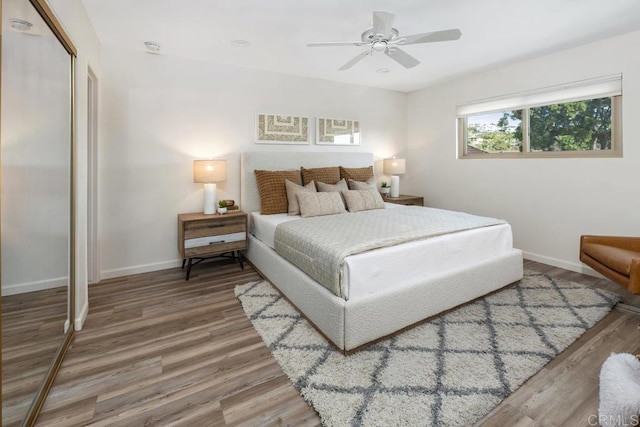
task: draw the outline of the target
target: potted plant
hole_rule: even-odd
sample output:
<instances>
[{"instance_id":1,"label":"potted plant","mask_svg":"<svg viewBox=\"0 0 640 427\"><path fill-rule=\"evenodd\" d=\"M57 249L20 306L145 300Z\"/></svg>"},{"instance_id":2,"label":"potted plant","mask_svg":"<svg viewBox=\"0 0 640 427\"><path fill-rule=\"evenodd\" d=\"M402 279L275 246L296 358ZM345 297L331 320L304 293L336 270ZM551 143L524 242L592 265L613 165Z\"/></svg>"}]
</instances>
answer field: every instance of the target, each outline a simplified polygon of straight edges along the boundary
<instances>
[{"instance_id":1,"label":"potted plant","mask_svg":"<svg viewBox=\"0 0 640 427\"><path fill-rule=\"evenodd\" d=\"M391 189L389 185L386 181L383 181L381 185L380 193L384 196L382 197L387 197L389 194Z\"/></svg>"},{"instance_id":2,"label":"potted plant","mask_svg":"<svg viewBox=\"0 0 640 427\"><path fill-rule=\"evenodd\" d=\"M219 214L223 214L227 213L227 204L225 200L220 200L218 203L218 212Z\"/></svg>"}]
</instances>

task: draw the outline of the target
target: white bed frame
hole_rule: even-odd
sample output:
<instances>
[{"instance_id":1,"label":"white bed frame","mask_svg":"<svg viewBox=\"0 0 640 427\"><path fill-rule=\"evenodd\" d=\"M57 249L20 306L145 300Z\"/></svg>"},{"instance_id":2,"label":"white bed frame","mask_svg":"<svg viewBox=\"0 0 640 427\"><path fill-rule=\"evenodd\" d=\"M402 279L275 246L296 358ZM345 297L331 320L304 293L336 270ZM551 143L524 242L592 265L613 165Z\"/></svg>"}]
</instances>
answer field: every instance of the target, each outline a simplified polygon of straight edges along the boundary
<instances>
[{"instance_id":1,"label":"white bed frame","mask_svg":"<svg viewBox=\"0 0 640 427\"><path fill-rule=\"evenodd\" d=\"M523 277L522 252L516 249L506 254L472 265L460 265L459 269L445 273L425 272L425 279L412 286L377 293L346 301L319 284L304 272L280 256L271 248L250 234L246 258L281 291L318 329L339 348L346 352L395 332L413 324L515 282ZM374 161L373 154L354 152L246 152L241 155L241 208L246 212L260 211L260 200L254 173L255 169L272 170L298 169L301 165L308 168L328 166L362 167L372 165Z\"/></svg>"}]
</instances>

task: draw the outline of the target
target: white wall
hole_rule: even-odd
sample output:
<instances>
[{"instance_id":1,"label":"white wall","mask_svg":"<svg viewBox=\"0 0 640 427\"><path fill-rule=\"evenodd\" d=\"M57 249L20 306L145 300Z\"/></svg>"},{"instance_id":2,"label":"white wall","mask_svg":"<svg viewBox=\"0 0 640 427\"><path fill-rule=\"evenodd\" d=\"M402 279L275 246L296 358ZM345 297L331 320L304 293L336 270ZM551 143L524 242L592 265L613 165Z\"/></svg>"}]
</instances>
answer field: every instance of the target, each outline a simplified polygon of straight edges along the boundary
<instances>
[{"instance_id":1,"label":"white wall","mask_svg":"<svg viewBox=\"0 0 640 427\"><path fill-rule=\"evenodd\" d=\"M101 263L104 278L178 266L177 231L177 213L202 211L202 185L193 183L192 160L202 158L227 158L228 181L218 184L218 197L240 200L239 153L252 150L349 151L373 152L379 159L404 152L406 137L406 94L387 90L369 88L166 56L119 49L102 46L100 181ZM308 116L312 122L310 130L315 131L315 117L358 119L362 129L362 145L358 147L296 146L268 146L255 144L255 113L276 113Z\"/></svg>"},{"instance_id":2,"label":"white wall","mask_svg":"<svg viewBox=\"0 0 640 427\"><path fill-rule=\"evenodd\" d=\"M87 246L87 101L87 90L88 66L92 69L95 75L100 79L101 72L100 57L100 43L80 0L48 0L49 4L77 48L76 75L76 152L77 159L76 172L76 263L75 269L76 275L76 328L81 328L88 311Z\"/></svg>"},{"instance_id":3,"label":"white wall","mask_svg":"<svg viewBox=\"0 0 640 427\"><path fill-rule=\"evenodd\" d=\"M637 119L640 115L640 57L637 53L640 42L640 31L629 34L512 65L491 70L411 93L408 97L408 154L405 192L427 196L425 203L431 206L505 218L513 225L515 246L522 249L528 258L577 271L585 271L578 259L579 235L584 234L640 235L640 129ZM623 158L579 159L456 159L456 129L455 106L460 103L606 75L623 72Z\"/></svg>"}]
</instances>

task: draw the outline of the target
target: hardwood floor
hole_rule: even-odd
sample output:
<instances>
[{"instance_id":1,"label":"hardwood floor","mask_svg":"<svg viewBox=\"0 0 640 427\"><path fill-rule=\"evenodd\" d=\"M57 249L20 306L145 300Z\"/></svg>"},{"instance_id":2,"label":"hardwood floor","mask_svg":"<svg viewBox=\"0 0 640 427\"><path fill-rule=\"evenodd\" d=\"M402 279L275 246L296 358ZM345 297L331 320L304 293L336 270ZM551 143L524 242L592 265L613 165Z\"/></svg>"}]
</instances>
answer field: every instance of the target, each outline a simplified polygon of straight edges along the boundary
<instances>
[{"instance_id":1,"label":"hardwood floor","mask_svg":"<svg viewBox=\"0 0 640 427\"><path fill-rule=\"evenodd\" d=\"M2 426L18 426L25 417L37 390L40 386L64 335L64 324L67 317L67 287L58 288L2 297Z\"/></svg>"},{"instance_id":2,"label":"hardwood floor","mask_svg":"<svg viewBox=\"0 0 640 427\"><path fill-rule=\"evenodd\" d=\"M193 271L190 281L186 282L182 271L175 269L109 280L90 286L90 311L86 323L66 357L38 422L41 426L122 425L319 425L319 418L294 389L252 327L233 293L234 286L260 278L248 265L241 271L237 264L223 261L201 265ZM611 351L640 352L640 317L615 310L497 407L481 424L485 426L502 425L588 425L588 416L597 412L598 373L601 364ZM606 288L612 286L606 281L527 261L525 266L551 275ZM637 302L636 296L625 296L625 302Z\"/></svg>"}]
</instances>

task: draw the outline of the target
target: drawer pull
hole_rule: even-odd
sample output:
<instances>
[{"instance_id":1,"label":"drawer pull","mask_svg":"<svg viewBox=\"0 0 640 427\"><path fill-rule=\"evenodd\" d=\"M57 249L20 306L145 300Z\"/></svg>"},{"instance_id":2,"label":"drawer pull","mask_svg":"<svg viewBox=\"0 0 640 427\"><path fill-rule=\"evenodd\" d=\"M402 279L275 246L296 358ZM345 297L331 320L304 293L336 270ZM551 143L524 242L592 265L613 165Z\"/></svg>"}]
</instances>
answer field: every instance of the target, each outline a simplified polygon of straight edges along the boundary
<instances>
[{"instance_id":1,"label":"drawer pull","mask_svg":"<svg viewBox=\"0 0 640 427\"><path fill-rule=\"evenodd\" d=\"M208 228L214 228L223 227L226 225L224 224L214 224L212 225L208 225Z\"/></svg>"},{"instance_id":2,"label":"drawer pull","mask_svg":"<svg viewBox=\"0 0 640 427\"><path fill-rule=\"evenodd\" d=\"M225 240L222 240L214 242L209 242L209 245L212 245L220 243L225 243Z\"/></svg>"}]
</instances>

